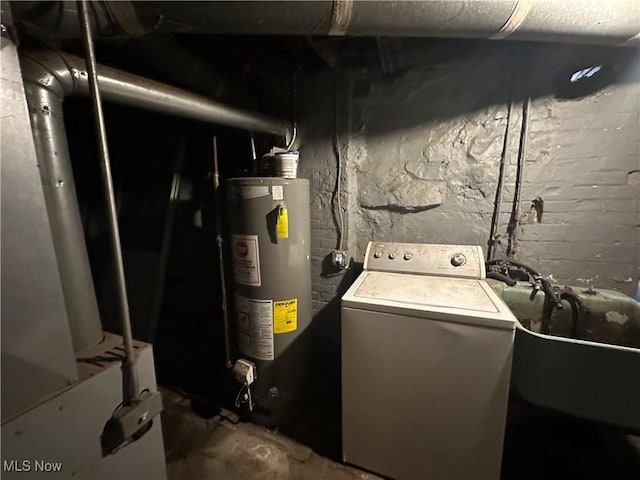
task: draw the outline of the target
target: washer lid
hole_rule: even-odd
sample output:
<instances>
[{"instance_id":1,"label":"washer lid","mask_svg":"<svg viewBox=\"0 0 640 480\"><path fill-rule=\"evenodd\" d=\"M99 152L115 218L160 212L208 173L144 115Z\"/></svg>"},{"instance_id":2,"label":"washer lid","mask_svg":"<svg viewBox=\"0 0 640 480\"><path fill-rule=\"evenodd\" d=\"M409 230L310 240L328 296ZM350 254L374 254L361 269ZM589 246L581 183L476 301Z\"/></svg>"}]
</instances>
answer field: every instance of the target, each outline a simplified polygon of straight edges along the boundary
<instances>
[{"instance_id":1,"label":"washer lid","mask_svg":"<svg viewBox=\"0 0 640 480\"><path fill-rule=\"evenodd\" d=\"M437 319L514 329L516 319L502 300L484 280L463 278L455 278L370 271L364 271L342 298L342 306L424 317L428 316Z\"/></svg>"}]
</instances>

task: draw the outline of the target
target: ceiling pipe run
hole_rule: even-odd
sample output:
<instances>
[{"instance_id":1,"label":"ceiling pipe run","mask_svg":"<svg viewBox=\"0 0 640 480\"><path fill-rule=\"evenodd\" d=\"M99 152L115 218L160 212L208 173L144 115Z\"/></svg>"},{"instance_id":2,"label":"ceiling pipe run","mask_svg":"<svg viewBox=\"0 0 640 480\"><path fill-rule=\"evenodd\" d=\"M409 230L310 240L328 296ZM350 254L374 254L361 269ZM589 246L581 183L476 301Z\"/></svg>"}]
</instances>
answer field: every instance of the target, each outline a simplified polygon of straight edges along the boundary
<instances>
[{"instance_id":1,"label":"ceiling pipe run","mask_svg":"<svg viewBox=\"0 0 640 480\"><path fill-rule=\"evenodd\" d=\"M474 38L569 42L621 45L637 43L640 38L640 11L637 0L411 0L405 1L321 0L315 1L211 1L207 2L127 1L93 1L97 19L96 34L104 36L132 36L150 33L250 34L255 35L322 35ZM14 14L24 25L48 36L75 37L79 35L74 2L14 2Z\"/></svg>"},{"instance_id":2,"label":"ceiling pipe run","mask_svg":"<svg viewBox=\"0 0 640 480\"><path fill-rule=\"evenodd\" d=\"M291 133L291 126L289 122L257 113L229 106L214 100L152 80L108 67L98 66L98 77L103 99L128 106L190 119L285 137ZM89 95L88 79L84 60L75 56L52 51L40 51L32 53L23 54L22 65L23 77L25 81L49 90L60 98L70 95Z\"/></svg>"},{"instance_id":3,"label":"ceiling pipe run","mask_svg":"<svg viewBox=\"0 0 640 480\"><path fill-rule=\"evenodd\" d=\"M56 254L75 352L100 341L103 334L77 199L63 116L63 99L70 95L89 95L88 76L84 60L74 56L51 51L41 51L22 55L22 73L47 209L50 220ZM98 66L98 78L103 99L130 106L196 120L282 136L290 134L288 122L228 106L201 96L111 68Z\"/></svg>"}]
</instances>

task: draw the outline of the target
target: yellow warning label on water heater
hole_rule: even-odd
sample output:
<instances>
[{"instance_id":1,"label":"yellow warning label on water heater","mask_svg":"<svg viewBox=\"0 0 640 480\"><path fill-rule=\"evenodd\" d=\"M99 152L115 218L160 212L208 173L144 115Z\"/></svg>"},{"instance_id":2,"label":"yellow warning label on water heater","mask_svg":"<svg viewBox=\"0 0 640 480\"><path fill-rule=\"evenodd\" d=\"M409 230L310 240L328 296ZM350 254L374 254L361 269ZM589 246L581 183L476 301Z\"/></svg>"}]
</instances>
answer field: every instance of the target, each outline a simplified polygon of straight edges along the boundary
<instances>
[{"instance_id":1,"label":"yellow warning label on water heater","mask_svg":"<svg viewBox=\"0 0 640 480\"><path fill-rule=\"evenodd\" d=\"M273 326L275 334L291 332L297 330L297 298L280 301L275 301L273 304L274 313L273 318Z\"/></svg>"},{"instance_id":2,"label":"yellow warning label on water heater","mask_svg":"<svg viewBox=\"0 0 640 480\"><path fill-rule=\"evenodd\" d=\"M276 237L279 238L284 239L288 238L289 229L288 228L288 213L287 209L284 205L278 206L278 211L276 229Z\"/></svg>"}]
</instances>

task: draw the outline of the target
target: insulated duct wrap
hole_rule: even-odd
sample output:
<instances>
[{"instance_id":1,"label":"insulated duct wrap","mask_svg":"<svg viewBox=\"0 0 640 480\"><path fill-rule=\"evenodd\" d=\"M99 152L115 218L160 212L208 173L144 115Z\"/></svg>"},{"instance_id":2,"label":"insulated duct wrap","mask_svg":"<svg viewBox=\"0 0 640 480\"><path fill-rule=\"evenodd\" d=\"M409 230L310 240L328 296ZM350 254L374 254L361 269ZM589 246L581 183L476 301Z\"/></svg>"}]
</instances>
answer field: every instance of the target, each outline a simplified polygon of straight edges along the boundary
<instances>
[{"instance_id":1,"label":"insulated duct wrap","mask_svg":"<svg viewBox=\"0 0 640 480\"><path fill-rule=\"evenodd\" d=\"M96 31L102 36L128 36L146 33L173 33L279 35L340 35L363 36L483 38L510 38L519 40L562 41L618 45L637 41L640 30L640 8L637 0L481 0L379 1L326 0L322 1L287 1L271 2L249 1L175 2L150 1L146 2L94 2L97 19ZM22 23L46 35L69 37L79 36L77 24L72 21L75 14L75 2L58 2L47 5L43 2L16 2L14 11Z\"/></svg>"}]
</instances>

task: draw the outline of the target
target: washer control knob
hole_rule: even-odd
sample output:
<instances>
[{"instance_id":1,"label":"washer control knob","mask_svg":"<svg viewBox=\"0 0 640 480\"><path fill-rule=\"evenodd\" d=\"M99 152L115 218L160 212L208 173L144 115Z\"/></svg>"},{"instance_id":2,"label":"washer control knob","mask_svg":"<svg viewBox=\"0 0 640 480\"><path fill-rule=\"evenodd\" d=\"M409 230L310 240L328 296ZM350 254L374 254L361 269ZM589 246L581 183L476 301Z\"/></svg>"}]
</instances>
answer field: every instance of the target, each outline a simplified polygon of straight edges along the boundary
<instances>
[{"instance_id":1,"label":"washer control knob","mask_svg":"<svg viewBox=\"0 0 640 480\"><path fill-rule=\"evenodd\" d=\"M373 258L380 258L382 256L382 252L380 251L375 251L373 256L375 257Z\"/></svg>"},{"instance_id":2,"label":"washer control knob","mask_svg":"<svg viewBox=\"0 0 640 480\"><path fill-rule=\"evenodd\" d=\"M395 252L391 252L390 254L389 252L388 258L391 260L395 259L397 255Z\"/></svg>"},{"instance_id":3,"label":"washer control knob","mask_svg":"<svg viewBox=\"0 0 640 480\"><path fill-rule=\"evenodd\" d=\"M461 253L457 253L452 256L450 261L451 263L454 267L458 267L462 265L466 262L466 257Z\"/></svg>"},{"instance_id":4,"label":"washer control knob","mask_svg":"<svg viewBox=\"0 0 640 480\"><path fill-rule=\"evenodd\" d=\"M409 252L405 253L403 258L408 261L409 260L413 257L413 254Z\"/></svg>"}]
</instances>

